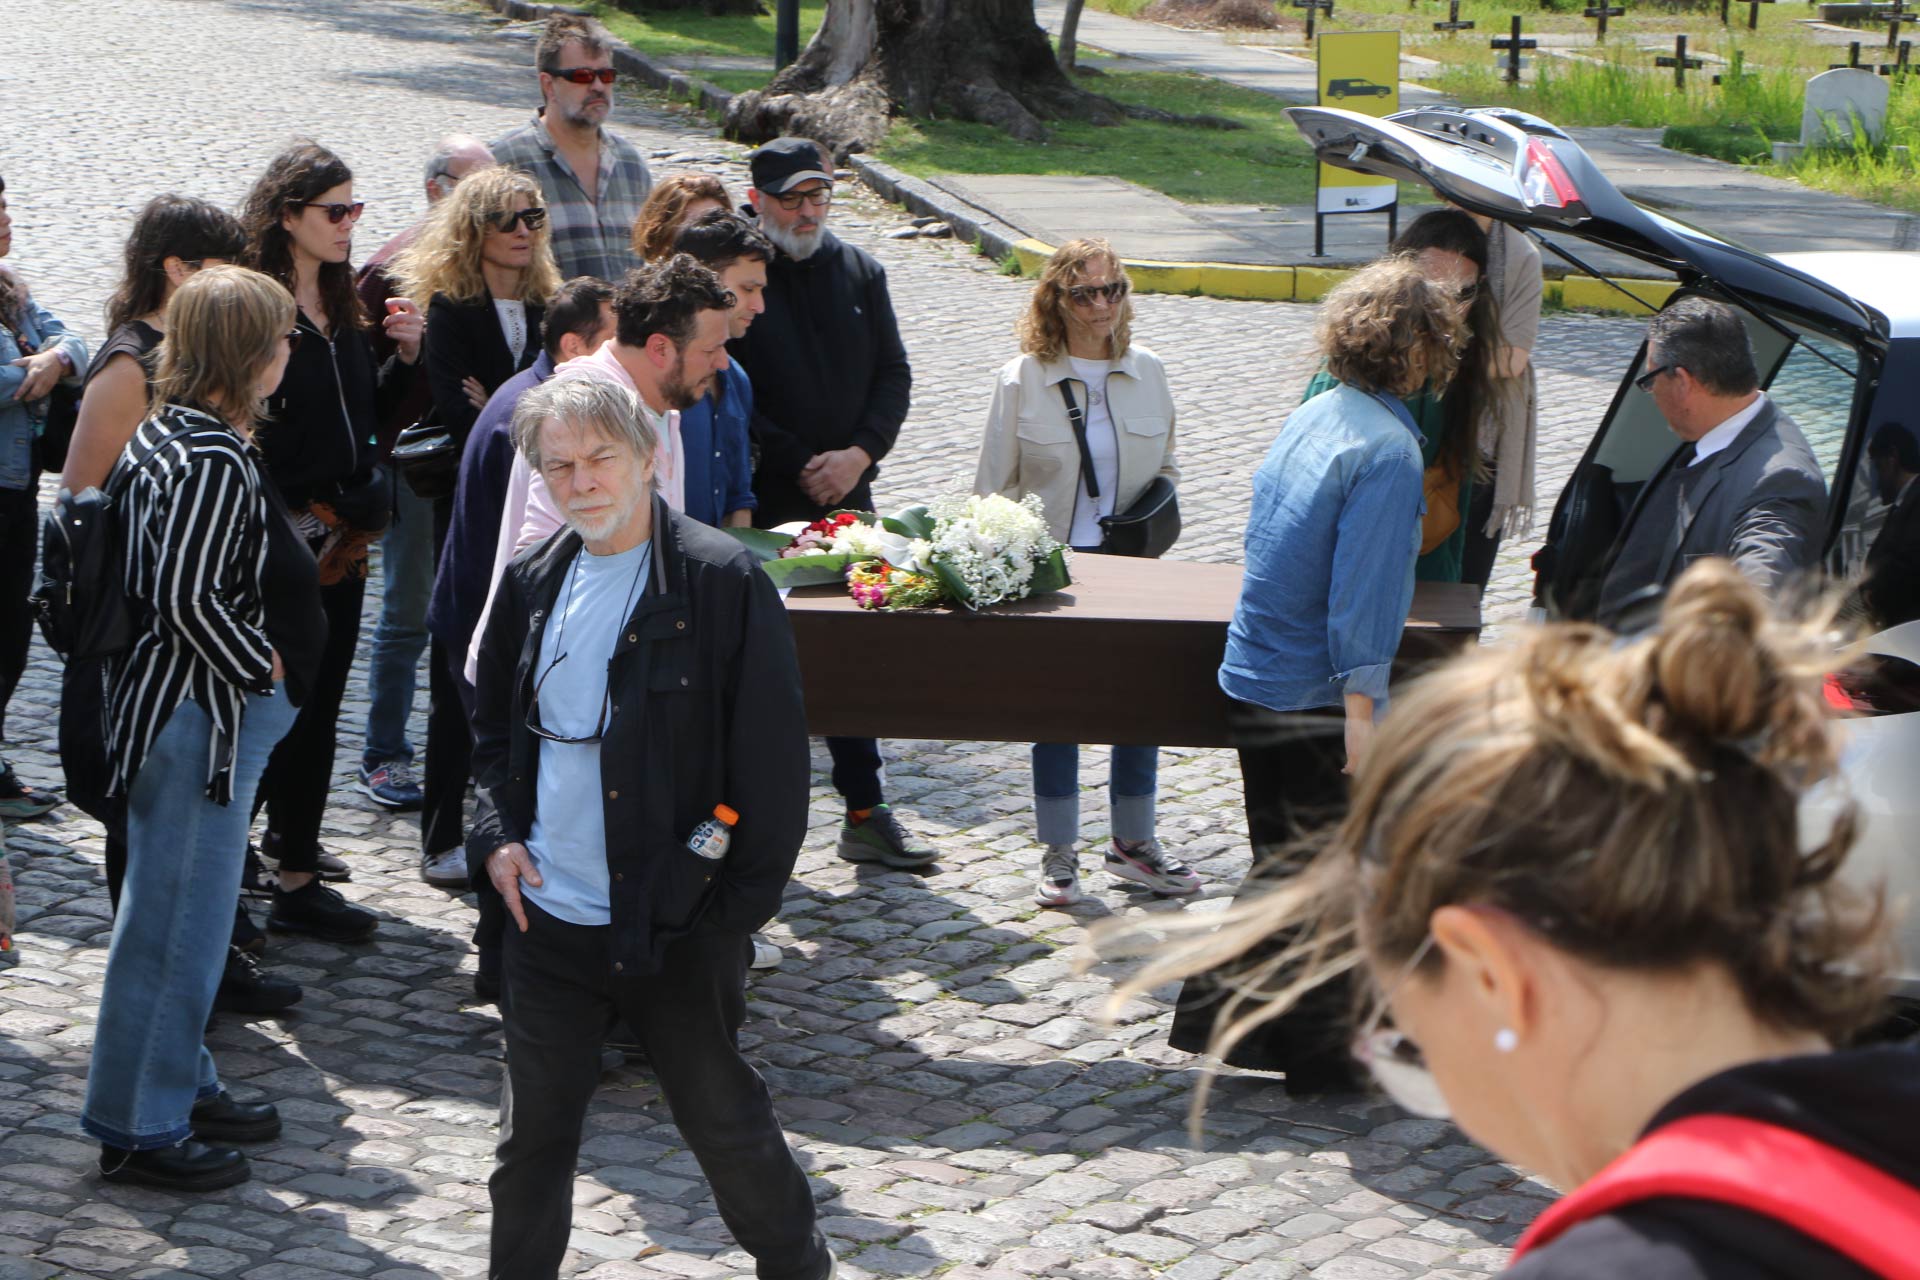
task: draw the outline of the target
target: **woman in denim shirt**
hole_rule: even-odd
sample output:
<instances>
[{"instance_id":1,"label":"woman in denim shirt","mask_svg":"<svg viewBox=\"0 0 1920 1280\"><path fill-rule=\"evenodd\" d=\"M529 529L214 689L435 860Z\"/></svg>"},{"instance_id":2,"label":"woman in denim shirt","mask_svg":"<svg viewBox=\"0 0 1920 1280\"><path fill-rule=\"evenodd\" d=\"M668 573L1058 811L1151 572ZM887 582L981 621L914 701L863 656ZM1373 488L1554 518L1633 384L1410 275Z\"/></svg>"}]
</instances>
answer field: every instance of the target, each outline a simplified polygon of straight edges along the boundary
<instances>
[{"instance_id":1,"label":"woman in denim shirt","mask_svg":"<svg viewBox=\"0 0 1920 1280\"><path fill-rule=\"evenodd\" d=\"M1426 385L1443 390L1456 368L1465 336L1457 297L1428 278L1413 258L1395 256L1362 270L1326 298L1319 321L1317 341L1339 386L1309 400L1289 415L1257 473L1245 544L1246 572L1218 680L1233 701L1228 724L1240 758L1254 870L1240 892L1263 888L1294 869L1281 852L1303 832L1338 817L1346 800L1344 778L1367 751L1411 604L1423 509L1422 439L1401 399ZM1358 1085L1342 1033L1348 994L1333 982L1235 1046L1233 1065L1286 1072L1288 1092L1305 1093ZM1220 978L1203 974L1184 990L1171 1037L1173 1046L1201 1052L1211 1040ZM1301 712L1343 711L1344 735L1330 716Z\"/></svg>"},{"instance_id":2,"label":"woman in denim shirt","mask_svg":"<svg viewBox=\"0 0 1920 1280\"><path fill-rule=\"evenodd\" d=\"M32 297L24 283L0 265L0 601L0 740L4 740L4 712L25 668L31 637L32 613L27 604L37 556L39 441L45 426L50 394L56 383L87 367L86 344ZM24 785L5 762L0 759L0 818L29 818L46 813L59 803L57 795ZM12 248L12 228L4 179L0 177L0 259Z\"/></svg>"}]
</instances>

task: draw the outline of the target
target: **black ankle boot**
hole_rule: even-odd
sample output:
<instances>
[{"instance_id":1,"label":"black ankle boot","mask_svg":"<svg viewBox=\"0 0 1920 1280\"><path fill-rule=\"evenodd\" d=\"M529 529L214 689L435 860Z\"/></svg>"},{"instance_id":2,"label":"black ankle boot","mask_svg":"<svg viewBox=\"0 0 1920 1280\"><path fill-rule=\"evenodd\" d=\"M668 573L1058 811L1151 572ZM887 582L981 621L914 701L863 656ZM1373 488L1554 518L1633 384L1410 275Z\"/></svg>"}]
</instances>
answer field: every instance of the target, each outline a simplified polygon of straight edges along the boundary
<instances>
[{"instance_id":1,"label":"black ankle boot","mask_svg":"<svg viewBox=\"0 0 1920 1280\"><path fill-rule=\"evenodd\" d=\"M244 1154L229 1148L208 1146L190 1139L170 1147L135 1152L102 1144L99 1168L103 1181L148 1186L167 1190L191 1192L216 1190L236 1185L250 1178L250 1166Z\"/></svg>"},{"instance_id":2,"label":"black ankle boot","mask_svg":"<svg viewBox=\"0 0 1920 1280\"><path fill-rule=\"evenodd\" d=\"M202 1142L259 1142L279 1137L282 1123L273 1104L240 1104L223 1090L218 1094L195 1103L189 1116L194 1138Z\"/></svg>"},{"instance_id":3,"label":"black ankle boot","mask_svg":"<svg viewBox=\"0 0 1920 1280\"><path fill-rule=\"evenodd\" d=\"M230 949L229 959L216 992L214 1007L216 1011L249 1014L267 1014L279 1012L299 1002L304 989L295 983L266 974L253 955L235 947Z\"/></svg>"}]
</instances>

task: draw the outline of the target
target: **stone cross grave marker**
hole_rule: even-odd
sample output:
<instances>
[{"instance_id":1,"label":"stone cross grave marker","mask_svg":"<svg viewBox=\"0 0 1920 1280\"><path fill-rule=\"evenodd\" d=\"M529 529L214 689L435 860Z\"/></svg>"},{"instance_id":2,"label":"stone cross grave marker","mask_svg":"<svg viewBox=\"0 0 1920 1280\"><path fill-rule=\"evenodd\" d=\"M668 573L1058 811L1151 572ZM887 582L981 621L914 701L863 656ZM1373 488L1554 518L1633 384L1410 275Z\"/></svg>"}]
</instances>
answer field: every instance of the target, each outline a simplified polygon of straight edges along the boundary
<instances>
[{"instance_id":1,"label":"stone cross grave marker","mask_svg":"<svg viewBox=\"0 0 1920 1280\"><path fill-rule=\"evenodd\" d=\"M1609 5L1603 0L1582 9L1583 16L1596 20L1596 41L1603 44L1606 40L1609 18L1623 16L1625 12L1623 7Z\"/></svg>"},{"instance_id":2,"label":"stone cross grave marker","mask_svg":"<svg viewBox=\"0 0 1920 1280\"><path fill-rule=\"evenodd\" d=\"M1496 57L1496 62L1504 66L1506 83L1519 84L1520 72L1525 63L1521 50L1535 49L1538 43L1536 39L1522 37L1522 18L1516 14L1511 17L1510 35L1505 37L1493 37L1490 42L1491 47L1501 55Z\"/></svg>"},{"instance_id":3,"label":"stone cross grave marker","mask_svg":"<svg viewBox=\"0 0 1920 1280\"><path fill-rule=\"evenodd\" d=\"M1462 20L1459 15L1460 0L1450 0L1448 21L1432 23L1434 30L1447 32L1449 39L1453 39L1460 30L1473 30L1477 24L1471 20Z\"/></svg>"}]
</instances>

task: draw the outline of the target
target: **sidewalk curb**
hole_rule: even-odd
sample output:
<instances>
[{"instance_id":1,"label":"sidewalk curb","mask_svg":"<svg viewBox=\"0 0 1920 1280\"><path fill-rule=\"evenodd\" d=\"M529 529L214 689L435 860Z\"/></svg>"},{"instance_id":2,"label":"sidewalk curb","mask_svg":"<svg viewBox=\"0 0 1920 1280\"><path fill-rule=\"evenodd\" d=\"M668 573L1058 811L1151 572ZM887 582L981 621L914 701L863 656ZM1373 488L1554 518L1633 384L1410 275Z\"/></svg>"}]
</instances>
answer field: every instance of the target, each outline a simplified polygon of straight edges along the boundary
<instances>
[{"instance_id":1,"label":"sidewalk curb","mask_svg":"<svg viewBox=\"0 0 1920 1280\"><path fill-rule=\"evenodd\" d=\"M1267 265L1125 259L1124 264L1136 288L1144 292L1183 294L1245 300L1313 302L1350 276L1353 269L1298 265ZM854 154L846 161L864 184L884 199L916 214L946 221L957 238L970 242L996 262L1012 256L1024 275L1037 276L1056 248L957 200L927 182L863 154ZM626 43L615 40L613 55L617 68L656 89L723 116L733 95L710 82L656 64ZM1625 315L1649 314L1600 280L1573 277L1545 283L1547 301L1570 308ZM540 21L559 13L585 13L568 5L519 0L481 0L489 9L518 21ZM1673 281L1622 278L1615 282L1657 307L1679 286Z\"/></svg>"}]
</instances>

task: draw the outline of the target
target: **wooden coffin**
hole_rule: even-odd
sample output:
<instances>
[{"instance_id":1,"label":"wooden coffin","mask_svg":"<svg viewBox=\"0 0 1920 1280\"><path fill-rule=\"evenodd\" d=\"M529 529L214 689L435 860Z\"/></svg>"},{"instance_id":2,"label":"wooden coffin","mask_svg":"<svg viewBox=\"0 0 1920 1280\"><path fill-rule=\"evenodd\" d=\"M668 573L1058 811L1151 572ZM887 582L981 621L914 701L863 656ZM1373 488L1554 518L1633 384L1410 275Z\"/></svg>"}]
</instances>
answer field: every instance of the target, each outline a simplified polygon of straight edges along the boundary
<instances>
[{"instance_id":1,"label":"wooden coffin","mask_svg":"<svg viewBox=\"0 0 1920 1280\"><path fill-rule=\"evenodd\" d=\"M1081 555L1073 561L1074 584L1066 590L977 613L951 608L895 613L864 611L838 586L796 589L786 598L802 669L810 731L817 735L969 741L1045 741L1209 747L1226 746L1226 698L1217 687L1217 673L1243 572L1238 565ZM1395 667L1397 679L1476 641L1481 627L1479 587L1419 583Z\"/></svg>"}]
</instances>

